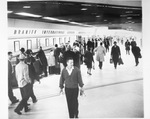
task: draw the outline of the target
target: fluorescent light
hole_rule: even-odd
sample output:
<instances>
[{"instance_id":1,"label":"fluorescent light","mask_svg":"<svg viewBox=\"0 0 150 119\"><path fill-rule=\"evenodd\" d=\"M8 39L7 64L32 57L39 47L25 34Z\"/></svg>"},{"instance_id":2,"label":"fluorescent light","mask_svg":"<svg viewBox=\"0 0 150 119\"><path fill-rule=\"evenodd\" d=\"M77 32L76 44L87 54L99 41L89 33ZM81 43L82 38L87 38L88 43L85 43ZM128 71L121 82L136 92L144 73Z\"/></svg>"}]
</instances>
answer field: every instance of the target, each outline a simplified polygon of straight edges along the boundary
<instances>
[{"instance_id":1,"label":"fluorescent light","mask_svg":"<svg viewBox=\"0 0 150 119\"><path fill-rule=\"evenodd\" d=\"M42 17L39 15L31 14L29 13L21 12L19 13L15 13L18 15L24 16L35 17Z\"/></svg>"},{"instance_id":2,"label":"fluorescent light","mask_svg":"<svg viewBox=\"0 0 150 119\"><path fill-rule=\"evenodd\" d=\"M68 22L70 21L64 20L59 20L57 21L64 22Z\"/></svg>"},{"instance_id":3,"label":"fluorescent light","mask_svg":"<svg viewBox=\"0 0 150 119\"><path fill-rule=\"evenodd\" d=\"M132 19L132 17L127 17L127 19Z\"/></svg>"},{"instance_id":4,"label":"fluorescent light","mask_svg":"<svg viewBox=\"0 0 150 119\"><path fill-rule=\"evenodd\" d=\"M95 16L98 17L100 17L100 15Z\"/></svg>"},{"instance_id":5,"label":"fluorescent light","mask_svg":"<svg viewBox=\"0 0 150 119\"><path fill-rule=\"evenodd\" d=\"M43 19L45 19L55 21L64 22L68 22L70 21L64 20L63 20L51 17L43 17Z\"/></svg>"},{"instance_id":6,"label":"fluorescent light","mask_svg":"<svg viewBox=\"0 0 150 119\"><path fill-rule=\"evenodd\" d=\"M43 19L52 20L56 21L57 19L56 18L48 17L43 17Z\"/></svg>"},{"instance_id":7,"label":"fluorescent light","mask_svg":"<svg viewBox=\"0 0 150 119\"><path fill-rule=\"evenodd\" d=\"M84 11L88 9L86 8L82 8L83 9L80 9Z\"/></svg>"},{"instance_id":8,"label":"fluorescent light","mask_svg":"<svg viewBox=\"0 0 150 119\"><path fill-rule=\"evenodd\" d=\"M12 13L14 11L7 11L7 13Z\"/></svg>"},{"instance_id":9,"label":"fluorescent light","mask_svg":"<svg viewBox=\"0 0 150 119\"><path fill-rule=\"evenodd\" d=\"M88 27L93 25L88 25L76 22L70 22L68 23L79 25L84 26L88 26Z\"/></svg>"},{"instance_id":10,"label":"fluorescent light","mask_svg":"<svg viewBox=\"0 0 150 119\"><path fill-rule=\"evenodd\" d=\"M140 16L140 14L122 14L124 15L120 15L120 17L124 17L135 16Z\"/></svg>"},{"instance_id":11,"label":"fluorescent light","mask_svg":"<svg viewBox=\"0 0 150 119\"><path fill-rule=\"evenodd\" d=\"M81 23L74 22L70 22L68 23L74 24L81 25Z\"/></svg>"},{"instance_id":12,"label":"fluorescent light","mask_svg":"<svg viewBox=\"0 0 150 119\"><path fill-rule=\"evenodd\" d=\"M83 6L93 6L90 4L80 4Z\"/></svg>"},{"instance_id":13,"label":"fluorescent light","mask_svg":"<svg viewBox=\"0 0 150 119\"><path fill-rule=\"evenodd\" d=\"M137 10L141 10L141 7L136 7L138 8L132 7L127 7L115 6L109 6L107 7L112 8L125 9L132 9Z\"/></svg>"},{"instance_id":14,"label":"fluorescent light","mask_svg":"<svg viewBox=\"0 0 150 119\"><path fill-rule=\"evenodd\" d=\"M31 8L31 6L23 6L23 8Z\"/></svg>"}]
</instances>

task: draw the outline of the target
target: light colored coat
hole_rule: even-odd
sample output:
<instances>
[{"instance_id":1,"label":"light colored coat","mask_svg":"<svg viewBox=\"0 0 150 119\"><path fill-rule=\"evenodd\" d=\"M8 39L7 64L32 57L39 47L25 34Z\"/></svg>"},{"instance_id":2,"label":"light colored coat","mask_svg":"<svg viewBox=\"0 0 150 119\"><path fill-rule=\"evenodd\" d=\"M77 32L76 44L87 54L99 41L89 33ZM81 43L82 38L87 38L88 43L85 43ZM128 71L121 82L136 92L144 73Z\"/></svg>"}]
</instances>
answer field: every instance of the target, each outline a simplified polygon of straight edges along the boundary
<instances>
[{"instance_id":1,"label":"light colored coat","mask_svg":"<svg viewBox=\"0 0 150 119\"><path fill-rule=\"evenodd\" d=\"M48 66L55 66L55 62L54 51L53 51L49 53L48 62Z\"/></svg>"},{"instance_id":2,"label":"light colored coat","mask_svg":"<svg viewBox=\"0 0 150 119\"><path fill-rule=\"evenodd\" d=\"M28 65L23 62L19 62L16 66L15 68L16 72L16 78L18 83L18 87L23 87L29 83L31 83L31 79L29 78L29 74Z\"/></svg>"},{"instance_id":3,"label":"light colored coat","mask_svg":"<svg viewBox=\"0 0 150 119\"><path fill-rule=\"evenodd\" d=\"M104 57L106 53L106 49L102 46L101 45L97 47L97 49L96 47L94 51L96 51L96 60L102 62L104 61Z\"/></svg>"}]
</instances>

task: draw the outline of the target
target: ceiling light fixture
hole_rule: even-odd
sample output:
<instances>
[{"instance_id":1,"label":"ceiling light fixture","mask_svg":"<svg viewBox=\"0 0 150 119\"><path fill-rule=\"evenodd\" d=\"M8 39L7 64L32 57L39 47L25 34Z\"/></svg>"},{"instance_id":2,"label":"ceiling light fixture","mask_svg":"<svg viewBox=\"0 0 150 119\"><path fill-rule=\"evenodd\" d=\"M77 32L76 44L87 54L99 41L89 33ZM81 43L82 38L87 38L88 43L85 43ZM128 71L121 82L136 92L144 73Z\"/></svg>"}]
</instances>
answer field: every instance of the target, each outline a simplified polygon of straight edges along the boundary
<instances>
[{"instance_id":1,"label":"ceiling light fixture","mask_svg":"<svg viewBox=\"0 0 150 119\"><path fill-rule=\"evenodd\" d=\"M90 4L80 4L83 6L93 6Z\"/></svg>"},{"instance_id":2,"label":"ceiling light fixture","mask_svg":"<svg viewBox=\"0 0 150 119\"><path fill-rule=\"evenodd\" d=\"M58 19L57 18L47 17L43 17L43 19L44 19L55 21L64 22L68 22L70 21Z\"/></svg>"},{"instance_id":3,"label":"ceiling light fixture","mask_svg":"<svg viewBox=\"0 0 150 119\"><path fill-rule=\"evenodd\" d=\"M80 9L84 11L88 9L86 8L82 8L83 9Z\"/></svg>"},{"instance_id":4,"label":"ceiling light fixture","mask_svg":"<svg viewBox=\"0 0 150 119\"><path fill-rule=\"evenodd\" d=\"M100 17L100 15L95 16L98 17Z\"/></svg>"},{"instance_id":5,"label":"ceiling light fixture","mask_svg":"<svg viewBox=\"0 0 150 119\"><path fill-rule=\"evenodd\" d=\"M132 19L132 17L127 17L127 19Z\"/></svg>"},{"instance_id":6,"label":"ceiling light fixture","mask_svg":"<svg viewBox=\"0 0 150 119\"><path fill-rule=\"evenodd\" d=\"M120 15L120 17L124 17L135 16L140 16L140 14L123 14L125 15Z\"/></svg>"},{"instance_id":7,"label":"ceiling light fixture","mask_svg":"<svg viewBox=\"0 0 150 119\"><path fill-rule=\"evenodd\" d=\"M83 25L81 23L73 22L68 22L72 24Z\"/></svg>"},{"instance_id":8,"label":"ceiling light fixture","mask_svg":"<svg viewBox=\"0 0 150 119\"><path fill-rule=\"evenodd\" d=\"M41 15L37 15L29 13L21 12L19 13L15 13L15 14L23 16L35 17L39 18L37 17L41 17Z\"/></svg>"},{"instance_id":9,"label":"ceiling light fixture","mask_svg":"<svg viewBox=\"0 0 150 119\"><path fill-rule=\"evenodd\" d=\"M32 7L30 6L23 6L23 8L27 8L27 9Z\"/></svg>"},{"instance_id":10,"label":"ceiling light fixture","mask_svg":"<svg viewBox=\"0 0 150 119\"><path fill-rule=\"evenodd\" d=\"M137 10L141 10L141 7L137 8L133 7L127 7L115 6L109 6L107 7L112 8L125 9L132 9Z\"/></svg>"}]
</instances>

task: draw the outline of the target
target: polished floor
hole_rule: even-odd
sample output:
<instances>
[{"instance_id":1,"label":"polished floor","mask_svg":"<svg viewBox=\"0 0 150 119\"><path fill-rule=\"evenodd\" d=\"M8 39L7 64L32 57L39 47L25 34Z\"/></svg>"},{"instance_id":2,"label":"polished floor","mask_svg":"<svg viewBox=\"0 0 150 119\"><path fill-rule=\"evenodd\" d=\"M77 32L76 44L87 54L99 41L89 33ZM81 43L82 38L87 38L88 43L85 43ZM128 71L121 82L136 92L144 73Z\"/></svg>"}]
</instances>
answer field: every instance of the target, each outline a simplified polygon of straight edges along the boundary
<instances>
[{"instance_id":1,"label":"polished floor","mask_svg":"<svg viewBox=\"0 0 150 119\"><path fill-rule=\"evenodd\" d=\"M84 84L85 92L85 96L79 96L79 118L144 118L144 110L143 87L143 83L142 62L141 58L139 64L136 68L132 52L130 55L126 55L125 51L123 46L120 46L121 48L122 57L124 64L119 66L115 70L113 64L109 63L110 56L110 52L107 53L105 57L105 61L103 65L103 69L101 71L98 67L98 64L95 60L95 70L92 70L92 74L91 76L86 73L87 71L86 66L83 64L81 67L82 76ZM34 90L36 97L37 95L38 102L33 104L31 100L29 100L31 111L26 113L22 111L23 115L18 115L13 111L18 104L11 105L9 100L8 103L8 115L9 119L39 119L62 118L69 118L68 113L65 95L59 94L59 81L60 75L50 75L47 77L41 79L41 83L36 82L34 85ZM21 99L21 97L19 89L14 89L14 94L17 98Z\"/></svg>"}]
</instances>

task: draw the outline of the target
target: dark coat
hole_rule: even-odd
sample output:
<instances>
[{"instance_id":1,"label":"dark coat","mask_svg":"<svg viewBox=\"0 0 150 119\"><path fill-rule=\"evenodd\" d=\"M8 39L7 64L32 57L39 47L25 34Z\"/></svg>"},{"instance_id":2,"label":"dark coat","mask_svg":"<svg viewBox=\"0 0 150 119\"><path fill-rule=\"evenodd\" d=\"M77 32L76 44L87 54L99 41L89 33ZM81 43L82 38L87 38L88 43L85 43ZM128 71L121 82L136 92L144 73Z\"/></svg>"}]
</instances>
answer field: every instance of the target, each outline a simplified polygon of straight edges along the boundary
<instances>
[{"instance_id":1,"label":"dark coat","mask_svg":"<svg viewBox=\"0 0 150 119\"><path fill-rule=\"evenodd\" d=\"M12 75L12 66L10 61L8 59L8 83L12 83L11 82L13 76Z\"/></svg>"},{"instance_id":2,"label":"dark coat","mask_svg":"<svg viewBox=\"0 0 150 119\"><path fill-rule=\"evenodd\" d=\"M31 79L31 81L33 84L35 79L38 80L38 74L37 74L33 64L35 61L34 57L30 56L27 55L27 57L25 61L28 65L29 71L29 76Z\"/></svg>"},{"instance_id":3,"label":"dark coat","mask_svg":"<svg viewBox=\"0 0 150 119\"><path fill-rule=\"evenodd\" d=\"M115 46L117 47L113 46L111 50L111 55L114 62L118 62L119 57L121 54L119 46Z\"/></svg>"},{"instance_id":4,"label":"dark coat","mask_svg":"<svg viewBox=\"0 0 150 119\"><path fill-rule=\"evenodd\" d=\"M132 49L133 55L138 58L139 57L141 56L140 50L141 51L139 47L138 46L134 46Z\"/></svg>"},{"instance_id":5,"label":"dark coat","mask_svg":"<svg viewBox=\"0 0 150 119\"><path fill-rule=\"evenodd\" d=\"M40 50L37 55L37 56L40 60L42 65L47 66L48 66L47 59L43 50Z\"/></svg>"},{"instance_id":6,"label":"dark coat","mask_svg":"<svg viewBox=\"0 0 150 119\"><path fill-rule=\"evenodd\" d=\"M87 68L92 68L92 60L94 63L93 55L94 54L89 51L86 51L84 56L85 62L85 63L87 66Z\"/></svg>"},{"instance_id":7,"label":"dark coat","mask_svg":"<svg viewBox=\"0 0 150 119\"><path fill-rule=\"evenodd\" d=\"M60 48L56 48L54 51L55 62L55 66L58 67L60 67L59 64L60 66L59 61L59 57L61 50Z\"/></svg>"},{"instance_id":8,"label":"dark coat","mask_svg":"<svg viewBox=\"0 0 150 119\"><path fill-rule=\"evenodd\" d=\"M125 48L126 50L130 50L130 43L131 42L127 41L125 43Z\"/></svg>"},{"instance_id":9,"label":"dark coat","mask_svg":"<svg viewBox=\"0 0 150 119\"><path fill-rule=\"evenodd\" d=\"M74 52L74 58L75 56L74 61L74 66L78 67L80 70L80 52L78 51L76 52Z\"/></svg>"},{"instance_id":10,"label":"dark coat","mask_svg":"<svg viewBox=\"0 0 150 119\"><path fill-rule=\"evenodd\" d=\"M92 43L93 42L89 41L87 43L87 49L93 48L92 47Z\"/></svg>"}]
</instances>

